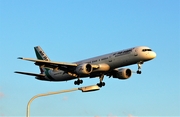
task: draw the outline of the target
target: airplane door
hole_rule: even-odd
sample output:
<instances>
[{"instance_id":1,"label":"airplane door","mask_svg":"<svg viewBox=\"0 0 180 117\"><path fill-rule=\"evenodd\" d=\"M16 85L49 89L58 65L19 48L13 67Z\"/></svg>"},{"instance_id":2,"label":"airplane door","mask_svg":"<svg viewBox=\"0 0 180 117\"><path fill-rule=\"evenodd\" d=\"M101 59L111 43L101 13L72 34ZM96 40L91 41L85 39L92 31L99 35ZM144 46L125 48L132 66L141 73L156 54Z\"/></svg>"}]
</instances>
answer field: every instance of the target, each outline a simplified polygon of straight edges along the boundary
<instances>
[{"instance_id":1,"label":"airplane door","mask_svg":"<svg viewBox=\"0 0 180 117\"><path fill-rule=\"evenodd\" d=\"M109 56L109 62L112 62L112 58L113 57Z\"/></svg>"},{"instance_id":2,"label":"airplane door","mask_svg":"<svg viewBox=\"0 0 180 117\"><path fill-rule=\"evenodd\" d=\"M135 48L134 51L134 56L138 56L137 50Z\"/></svg>"}]
</instances>

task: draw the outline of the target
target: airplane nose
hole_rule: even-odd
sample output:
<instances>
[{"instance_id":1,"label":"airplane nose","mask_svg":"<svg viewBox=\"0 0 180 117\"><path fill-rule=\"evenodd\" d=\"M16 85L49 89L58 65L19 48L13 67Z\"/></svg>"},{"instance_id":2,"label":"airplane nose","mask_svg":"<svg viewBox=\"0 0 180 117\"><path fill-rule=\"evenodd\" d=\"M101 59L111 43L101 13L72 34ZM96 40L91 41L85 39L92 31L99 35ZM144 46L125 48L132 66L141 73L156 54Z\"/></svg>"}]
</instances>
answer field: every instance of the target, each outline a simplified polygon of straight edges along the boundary
<instances>
[{"instance_id":1,"label":"airplane nose","mask_svg":"<svg viewBox=\"0 0 180 117\"><path fill-rule=\"evenodd\" d=\"M151 52L150 56L151 56L152 59L156 57L156 53L155 52Z\"/></svg>"}]
</instances>

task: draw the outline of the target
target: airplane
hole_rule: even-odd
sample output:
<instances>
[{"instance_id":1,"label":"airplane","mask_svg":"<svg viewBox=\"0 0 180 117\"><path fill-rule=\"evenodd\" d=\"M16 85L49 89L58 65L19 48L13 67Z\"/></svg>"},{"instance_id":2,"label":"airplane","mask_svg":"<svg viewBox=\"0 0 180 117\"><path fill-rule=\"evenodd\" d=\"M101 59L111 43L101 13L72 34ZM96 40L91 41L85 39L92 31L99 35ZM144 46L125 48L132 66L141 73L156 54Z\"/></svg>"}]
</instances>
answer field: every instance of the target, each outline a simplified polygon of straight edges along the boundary
<instances>
[{"instance_id":1,"label":"airplane","mask_svg":"<svg viewBox=\"0 0 180 117\"><path fill-rule=\"evenodd\" d=\"M100 87L105 86L105 82L103 82L104 77L105 75L111 77L124 80L130 78L133 72L131 69L127 68L122 68L122 67L130 65L137 64L138 66L137 74L141 74L141 68L143 63L153 59L156 57L156 53L146 46L139 46L107 54L87 59L71 63L63 62L59 62L51 61L47 55L45 53L40 46L38 46L34 47L37 59L18 57L18 59L26 60L29 61L34 62L35 65L39 66L40 70L40 74L26 72L16 71L14 72L16 73L33 76L35 76L35 78L39 80L50 81L67 81L75 79L77 79L74 83L75 85L79 85L83 83L83 79L82 81L81 78L89 77L92 78L99 77L100 81L100 82L96 84Z\"/></svg>"}]
</instances>

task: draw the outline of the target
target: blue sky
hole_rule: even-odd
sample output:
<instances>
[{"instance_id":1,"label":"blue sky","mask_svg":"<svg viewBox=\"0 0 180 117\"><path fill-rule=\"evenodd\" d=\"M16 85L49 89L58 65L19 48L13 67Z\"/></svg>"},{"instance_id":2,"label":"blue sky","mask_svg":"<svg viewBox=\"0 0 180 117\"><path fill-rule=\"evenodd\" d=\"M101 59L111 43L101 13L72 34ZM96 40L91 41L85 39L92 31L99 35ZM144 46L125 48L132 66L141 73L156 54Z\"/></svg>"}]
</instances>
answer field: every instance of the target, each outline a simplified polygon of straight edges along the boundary
<instances>
[{"instance_id":1,"label":"blue sky","mask_svg":"<svg viewBox=\"0 0 180 117\"><path fill-rule=\"evenodd\" d=\"M31 105L31 115L35 117L42 116L65 116L74 117L78 116L91 117L132 117L155 116L180 116L180 81L179 68L180 62L179 58L180 46L180 0L131 0L127 1L123 0L85 0L87 1L79 0L60 0L33 0L29 1L13 0L0 0L0 51L1 55L0 64L1 75L0 80L0 117L22 117L26 115L26 105L30 98L37 94L79 87L74 85L74 81L62 82L45 82L34 79L34 77L15 74L13 72L17 70L39 73L39 68L32 63L15 59L20 56L34 58L36 57L33 49L34 46L40 45L48 55L51 60L65 62L72 62L91 57L136 46L142 45L149 46L157 53L157 58L142 65L142 75L134 74L129 80L121 80L105 77L106 86L97 92L83 93L79 91L35 99ZM100 81L98 78L92 79L86 78L81 86L85 86L95 84ZM126 67L137 71L137 65L136 65Z\"/></svg>"}]
</instances>

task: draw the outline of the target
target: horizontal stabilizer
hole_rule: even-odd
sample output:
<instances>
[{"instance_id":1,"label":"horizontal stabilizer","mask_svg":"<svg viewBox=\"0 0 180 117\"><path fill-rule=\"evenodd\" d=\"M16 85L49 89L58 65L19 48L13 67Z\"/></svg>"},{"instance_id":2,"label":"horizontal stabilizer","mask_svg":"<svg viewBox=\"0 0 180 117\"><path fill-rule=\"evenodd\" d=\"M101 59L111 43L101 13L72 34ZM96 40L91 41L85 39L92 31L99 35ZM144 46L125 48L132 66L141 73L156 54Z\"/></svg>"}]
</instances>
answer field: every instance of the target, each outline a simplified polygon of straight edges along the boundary
<instances>
[{"instance_id":1,"label":"horizontal stabilizer","mask_svg":"<svg viewBox=\"0 0 180 117\"><path fill-rule=\"evenodd\" d=\"M22 72L16 71L14 73L22 74L27 75L40 77L45 77L45 74L38 74L26 72Z\"/></svg>"}]
</instances>

